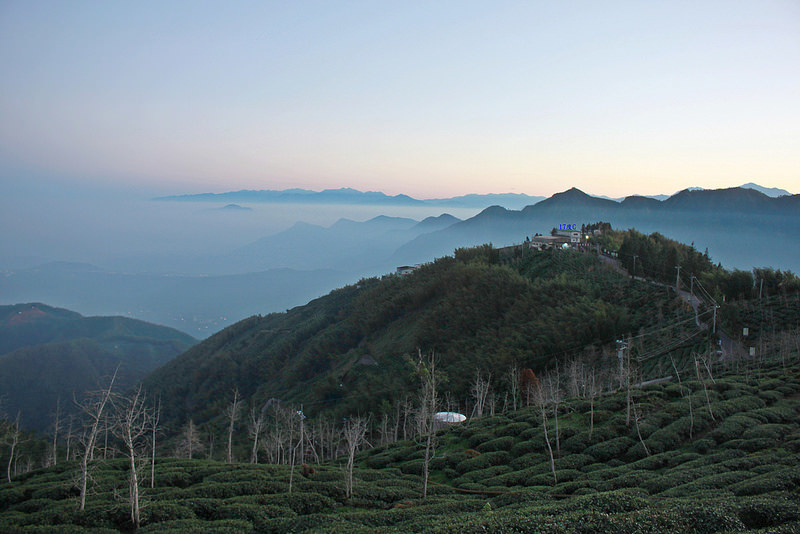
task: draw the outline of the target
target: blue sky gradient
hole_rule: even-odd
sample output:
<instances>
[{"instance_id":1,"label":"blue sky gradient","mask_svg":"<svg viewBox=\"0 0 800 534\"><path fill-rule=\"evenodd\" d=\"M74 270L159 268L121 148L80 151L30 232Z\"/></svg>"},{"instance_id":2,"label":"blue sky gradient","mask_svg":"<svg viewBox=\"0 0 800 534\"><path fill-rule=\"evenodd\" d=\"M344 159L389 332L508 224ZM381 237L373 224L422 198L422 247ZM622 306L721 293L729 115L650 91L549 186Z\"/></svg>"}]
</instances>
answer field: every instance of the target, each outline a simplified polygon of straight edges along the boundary
<instances>
[{"instance_id":1,"label":"blue sky gradient","mask_svg":"<svg viewBox=\"0 0 800 534\"><path fill-rule=\"evenodd\" d=\"M547 195L575 186L591 193L610 195L672 193L688 186L729 187L751 181L800 193L800 3L793 1L624 2L49 2L7 1L0 3L0 180L33 181L144 189L162 194L244 189L325 188L350 187L425 198L500 191Z\"/></svg>"}]
</instances>

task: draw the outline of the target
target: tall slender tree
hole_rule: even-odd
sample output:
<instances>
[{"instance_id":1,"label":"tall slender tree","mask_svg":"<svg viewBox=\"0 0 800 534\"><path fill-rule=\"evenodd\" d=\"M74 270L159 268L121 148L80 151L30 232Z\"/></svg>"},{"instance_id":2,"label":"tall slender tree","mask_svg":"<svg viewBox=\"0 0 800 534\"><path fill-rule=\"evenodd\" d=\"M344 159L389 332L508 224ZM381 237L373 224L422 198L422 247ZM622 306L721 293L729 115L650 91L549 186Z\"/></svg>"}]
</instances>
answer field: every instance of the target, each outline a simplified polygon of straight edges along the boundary
<instances>
[{"instance_id":1,"label":"tall slender tree","mask_svg":"<svg viewBox=\"0 0 800 534\"><path fill-rule=\"evenodd\" d=\"M86 499L89 464L92 459L98 433L105 414L105 410L111 399L113 386L119 369L117 366L106 388L90 392L82 402L74 401L87 419L85 429L80 468L80 491L79 510L84 512Z\"/></svg>"}]
</instances>

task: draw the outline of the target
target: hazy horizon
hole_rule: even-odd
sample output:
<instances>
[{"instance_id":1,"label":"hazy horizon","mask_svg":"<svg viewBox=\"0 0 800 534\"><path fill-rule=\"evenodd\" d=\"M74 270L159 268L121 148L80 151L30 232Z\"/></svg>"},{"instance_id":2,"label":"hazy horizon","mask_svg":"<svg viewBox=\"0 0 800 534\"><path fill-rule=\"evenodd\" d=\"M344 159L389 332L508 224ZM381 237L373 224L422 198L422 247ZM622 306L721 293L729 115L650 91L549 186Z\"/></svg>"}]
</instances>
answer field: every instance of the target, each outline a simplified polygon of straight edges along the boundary
<instances>
[{"instance_id":1,"label":"hazy horizon","mask_svg":"<svg viewBox=\"0 0 800 534\"><path fill-rule=\"evenodd\" d=\"M409 2L393 5L367 2L290 4L270 2L99 4L95 2L35 3L11 0L0 5L0 162L2 180L74 182L101 187L148 188L158 194L239 189L335 188L342 186L429 198L501 191L547 197L572 185L590 193L619 197L635 189L641 194L666 194L692 186L720 188L752 181L795 191L800 177L800 68L800 5L791 1L632 3L461 2L456 5Z\"/></svg>"}]
</instances>

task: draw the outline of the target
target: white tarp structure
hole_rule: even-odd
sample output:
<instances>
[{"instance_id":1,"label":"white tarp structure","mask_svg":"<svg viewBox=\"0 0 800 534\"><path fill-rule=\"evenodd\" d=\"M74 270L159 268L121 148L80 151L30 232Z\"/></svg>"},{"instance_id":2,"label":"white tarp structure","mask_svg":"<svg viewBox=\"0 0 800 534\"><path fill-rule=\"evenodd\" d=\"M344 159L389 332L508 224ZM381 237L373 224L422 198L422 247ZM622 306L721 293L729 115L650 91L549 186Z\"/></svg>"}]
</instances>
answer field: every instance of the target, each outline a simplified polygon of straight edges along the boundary
<instances>
[{"instance_id":1,"label":"white tarp structure","mask_svg":"<svg viewBox=\"0 0 800 534\"><path fill-rule=\"evenodd\" d=\"M462 422L466 420L466 416L462 414L454 412L439 412L434 415L434 420L441 423L458 423Z\"/></svg>"}]
</instances>

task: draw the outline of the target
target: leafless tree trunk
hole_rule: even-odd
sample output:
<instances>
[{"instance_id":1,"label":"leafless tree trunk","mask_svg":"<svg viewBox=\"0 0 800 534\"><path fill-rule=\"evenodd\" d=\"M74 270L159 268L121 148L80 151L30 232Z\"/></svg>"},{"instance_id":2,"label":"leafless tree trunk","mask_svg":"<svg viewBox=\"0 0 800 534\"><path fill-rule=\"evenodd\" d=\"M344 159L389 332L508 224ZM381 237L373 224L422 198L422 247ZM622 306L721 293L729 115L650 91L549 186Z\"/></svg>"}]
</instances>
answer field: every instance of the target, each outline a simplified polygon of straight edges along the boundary
<instances>
[{"instance_id":1,"label":"leafless tree trunk","mask_svg":"<svg viewBox=\"0 0 800 534\"><path fill-rule=\"evenodd\" d=\"M506 379L512 399L512 406L514 411L516 411L518 407L518 401L520 386L520 370L517 364L515 362L508 371L506 375Z\"/></svg>"},{"instance_id":2,"label":"leafless tree trunk","mask_svg":"<svg viewBox=\"0 0 800 534\"><path fill-rule=\"evenodd\" d=\"M590 424L589 439L590 441L593 433L594 417L594 404L595 398L599 395L600 391L597 384L596 374L596 370L592 368L589 380L588 392L590 400Z\"/></svg>"},{"instance_id":3,"label":"leafless tree trunk","mask_svg":"<svg viewBox=\"0 0 800 534\"><path fill-rule=\"evenodd\" d=\"M9 459L7 469L7 479L10 484L12 477L12 465L14 465L16 447L19 443L20 433L20 412L18 411L15 421L9 424L6 439L6 444L9 448Z\"/></svg>"},{"instance_id":4,"label":"leafless tree trunk","mask_svg":"<svg viewBox=\"0 0 800 534\"><path fill-rule=\"evenodd\" d=\"M216 436L212 429L208 433L207 438L208 440L207 453L206 460L213 460L214 456L214 449L216 438Z\"/></svg>"},{"instance_id":5,"label":"leafless tree trunk","mask_svg":"<svg viewBox=\"0 0 800 534\"><path fill-rule=\"evenodd\" d=\"M72 436L72 432L73 418L71 415L69 418L66 447L66 459L68 462L71 458L70 455L70 451Z\"/></svg>"},{"instance_id":6,"label":"leafless tree trunk","mask_svg":"<svg viewBox=\"0 0 800 534\"><path fill-rule=\"evenodd\" d=\"M419 410L417 416L422 431L420 435L425 444L425 449L423 461L423 499L427 498L430 462L435 455L436 441L435 433L436 429L435 415L437 411L439 402L437 394L438 380L435 355L431 353L424 361L420 350L418 371L422 384L419 400Z\"/></svg>"},{"instance_id":7,"label":"leafless tree trunk","mask_svg":"<svg viewBox=\"0 0 800 534\"><path fill-rule=\"evenodd\" d=\"M119 367L117 367L106 388L89 394L87 399L82 404L75 401L78 407L88 416L89 424L86 435L81 462L80 495L80 499L79 510L84 512L85 506L89 463L92 458L100 423L103 419L105 408L111 398L113 385L116 378Z\"/></svg>"},{"instance_id":8,"label":"leafless tree trunk","mask_svg":"<svg viewBox=\"0 0 800 534\"><path fill-rule=\"evenodd\" d=\"M140 526L139 485L138 470L141 466L137 465L137 461L144 452L147 441L147 435L153 428L153 419L152 410L148 409L145 402L140 386L130 398L124 398L117 402L117 408L116 419L111 427L113 434L123 442L128 455L130 472L129 485L129 500L131 521L135 529Z\"/></svg>"},{"instance_id":9,"label":"leafless tree trunk","mask_svg":"<svg viewBox=\"0 0 800 534\"><path fill-rule=\"evenodd\" d=\"M403 404L403 440L407 440L409 438L408 433L408 426L411 419L414 414L414 408L413 404L410 399L406 397Z\"/></svg>"},{"instance_id":10,"label":"leafless tree trunk","mask_svg":"<svg viewBox=\"0 0 800 534\"><path fill-rule=\"evenodd\" d=\"M547 378L547 394L553 407L553 411L555 424L555 433L556 453L560 458L560 438L558 412L563 399L563 397L560 386L560 376L557 367L555 378L551 376Z\"/></svg>"},{"instance_id":11,"label":"leafless tree trunk","mask_svg":"<svg viewBox=\"0 0 800 534\"><path fill-rule=\"evenodd\" d=\"M389 425L389 414L385 411L382 416L378 431L380 436L380 445L384 445L391 442L390 430Z\"/></svg>"},{"instance_id":12,"label":"leafless tree trunk","mask_svg":"<svg viewBox=\"0 0 800 534\"><path fill-rule=\"evenodd\" d=\"M547 430L547 412L549 400L546 390L543 384L531 392L533 393L532 398L540 411L542 419L542 426L544 433L545 442L548 450L552 472L554 479L554 484L557 484L557 478L554 463L554 456Z\"/></svg>"},{"instance_id":13,"label":"leafless tree trunk","mask_svg":"<svg viewBox=\"0 0 800 534\"><path fill-rule=\"evenodd\" d=\"M700 380L704 390L705 395L707 402L708 409L711 416L712 420L715 420L710 401L710 399L705 381L700 374L699 363L697 359L697 355L692 352L695 365L695 368L698 380Z\"/></svg>"},{"instance_id":14,"label":"leafless tree trunk","mask_svg":"<svg viewBox=\"0 0 800 534\"><path fill-rule=\"evenodd\" d=\"M54 420L54 426L52 448L53 453L52 460L52 465L55 466L57 465L57 443L58 435L60 428L60 397L58 397L57 402L56 410Z\"/></svg>"},{"instance_id":15,"label":"leafless tree trunk","mask_svg":"<svg viewBox=\"0 0 800 534\"><path fill-rule=\"evenodd\" d=\"M154 477L156 453L156 441L160 419L161 405L160 397L155 407L152 412L152 435L151 454L152 452L151 461L151 470L150 485L151 489L154 488Z\"/></svg>"},{"instance_id":16,"label":"leafless tree trunk","mask_svg":"<svg viewBox=\"0 0 800 534\"><path fill-rule=\"evenodd\" d=\"M343 429L343 438L345 443L348 456L345 481L346 497L349 498L353 496L353 479L354 457L359 447L364 441L367 430L367 420L360 417L348 419Z\"/></svg>"},{"instance_id":17,"label":"leafless tree trunk","mask_svg":"<svg viewBox=\"0 0 800 534\"><path fill-rule=\"evenodd\" d=\"M229 422L227 448L227 463L232 463L233 459L232 452L232 438L236 421L238 419L241 405L241 398L238 391L238 388L235 388L233 401L226 407L225 414Z\"/></svg>"},{"instance_id":18,"label":"leafless tree trunk","mask_svg":"<svg viewBox=\"0 0 800 534\"><path fill-rule=\"evenodd\" d=\"M471 391L472 396L475 402L474 408L472 414L479 418L482 417L487 396L490 389L491 373L484 379L479 368L475 376Z\"/></svg>"},{"instance_id":19,"label":"leafless tree trunk","mask_svg":"<svg viewBox=\"0 0 800 534\"><path fill-rule=\"evenodd\" d=\"M650 456L650 453L643 439L640 431L639 422L640 417L636 409L636 405L634 401L633 408L634 416L634 420L638 436L642 445L647 456Z\"/></svg>"},{"instance_id":20,"label":"leafless tree trunk","mask_svg":"<svg viewBox=\"0 0 800 534\"><path fill-rule=\"evenodd\" d=\"M185 427L184 427L178 447L178 453L192 460L194 452L201 452L202 445L198 429L191 419Z\"/></svg>"},{"instance_id":21,"label":"leafless tree trunk","mask_svg":"<svg viewBox=\"0 0 800 534\"><path fill-rule=\"evenodd\" d=\"M250 459L251 463L258 463L258 441L264 429L265 421L265 414L263 409L254 404L250 411L249 416L248 432L250 437L253 439L253 445Z\"/></svg>"}]
</instances>

